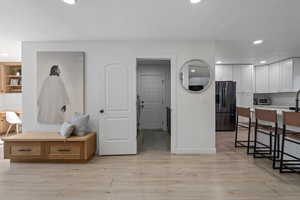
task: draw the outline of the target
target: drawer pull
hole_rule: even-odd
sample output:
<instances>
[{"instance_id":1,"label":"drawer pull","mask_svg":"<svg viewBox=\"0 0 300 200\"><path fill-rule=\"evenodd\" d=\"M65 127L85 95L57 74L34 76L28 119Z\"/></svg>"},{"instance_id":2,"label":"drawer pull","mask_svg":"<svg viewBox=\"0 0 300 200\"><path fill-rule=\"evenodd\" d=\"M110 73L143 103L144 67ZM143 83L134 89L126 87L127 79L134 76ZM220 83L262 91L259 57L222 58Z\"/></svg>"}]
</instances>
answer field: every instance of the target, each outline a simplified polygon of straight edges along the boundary
<instances>
[{"instance_id":1,"label":"drawer pull","mask_svg":"<svg viewBox=\"0 0 300 200\"><path fill-rule=\"evenodd\" d=\"M62 152L70 152L72 150L68 149L60 149L57 151Z\"/></svg>"},{"instance_id":2,"label":"drawer pull","mask_svg":"<svg viewBox=\"0 0 300 200\"><path fill-rule=\"evenodd\" d=\"M33 150L31 149L21 149L17 151L24 152L31 152Z\"/></svg>"}]
</instances>

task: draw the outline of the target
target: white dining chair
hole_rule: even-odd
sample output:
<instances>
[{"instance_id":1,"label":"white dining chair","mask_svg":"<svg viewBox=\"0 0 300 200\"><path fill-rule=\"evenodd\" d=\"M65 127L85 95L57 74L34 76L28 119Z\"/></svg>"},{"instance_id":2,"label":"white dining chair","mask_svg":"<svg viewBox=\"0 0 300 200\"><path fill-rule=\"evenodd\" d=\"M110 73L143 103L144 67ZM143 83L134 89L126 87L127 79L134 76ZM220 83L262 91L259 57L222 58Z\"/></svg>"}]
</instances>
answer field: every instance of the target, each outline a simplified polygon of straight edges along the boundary
<instances>
[{"instance_id":1,"label":"white dining chair","mask_svg":"<svg viewBox=\"0 0 300 200\"><path fill-rule=\"evenodd\" d=\"M10 124L6 133L6 137L9 133L9 132L14 125L16 126L16 131L18 135L19 133L19 129L21 124L22 126L22 121L18 115L14 112L6 112L6 121Z\"/></svg>"}]
</instances>

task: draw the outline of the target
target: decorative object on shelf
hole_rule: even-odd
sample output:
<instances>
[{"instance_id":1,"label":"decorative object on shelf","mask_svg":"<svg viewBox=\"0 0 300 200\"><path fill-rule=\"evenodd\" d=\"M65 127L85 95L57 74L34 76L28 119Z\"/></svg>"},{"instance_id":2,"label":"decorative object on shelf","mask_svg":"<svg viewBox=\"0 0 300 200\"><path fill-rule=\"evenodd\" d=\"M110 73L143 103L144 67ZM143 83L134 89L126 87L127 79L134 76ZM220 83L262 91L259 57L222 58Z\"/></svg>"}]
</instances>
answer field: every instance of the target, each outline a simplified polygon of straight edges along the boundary
<instances>
[{"instance_id":1,"label":"decorative object on shelf","mask_svg":"<svg viewBox=\"0 0 300 200\"><path fill-rule=\"evenodd\" d=\"M211 67L205 61L197 59L193 59L195 60L190 60L185 63L184 64L181 69L180 75L180 79L182 87L186 90L192 92L201 93L199 92L203 92L211 85L213 78L212 80L212 75L213 75Z\"/></svg>"},{"instance_id":2,"label":"decorative object on shelf","mask_svg":"<svg viewBox=\"0 0 300 200\"><path fill-rule=\"evenodd\" d=\"M84 52L37 52L37 63L38 67L37 74L37 81L38 97L37 101L38 109L38 122L44 124L61 124L66 121L70 121L75 112L84 113Z\"/></svg>"},{"instance_id":3,"label":"decorative object on shelf","mask_svg":"<svg viewBox=\"0 0 300 200\"><path fill-rule=\"evenodd\" d=\"M17 79L10 79L10 85L13 86L18 86L19 84L19 80Z\"/></svg>"}]
</instances>

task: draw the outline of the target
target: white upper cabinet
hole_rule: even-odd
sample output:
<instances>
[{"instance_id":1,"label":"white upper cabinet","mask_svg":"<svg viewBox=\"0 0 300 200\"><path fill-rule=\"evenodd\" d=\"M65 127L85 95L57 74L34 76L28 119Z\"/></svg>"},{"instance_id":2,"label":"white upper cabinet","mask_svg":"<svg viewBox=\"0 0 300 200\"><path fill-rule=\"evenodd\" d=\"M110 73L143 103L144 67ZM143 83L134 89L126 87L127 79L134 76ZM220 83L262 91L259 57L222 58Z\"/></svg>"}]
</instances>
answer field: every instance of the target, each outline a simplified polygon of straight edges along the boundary
<instances>
[{"instance_id":1,"label":"white upper cabinet","mask_svg":"<svg viewBox=\"0 0 300 200\"><path fill-rule=\"evenodd\" d=\"M256 66L255 69L255 82L256 92L259 93L268 93L269 91L269 69L268 65L263 65L265 66Z\"/></svg>"},{"instance_id":2,"label":"white upper cabinet","mask_svg":"<svg viewBox=\"0 0 300 200\"><path fill-rule=\"evenodd\" d=\"M279 75L280 89L281 92L292 92L294 90L293 85L293 61L291 60L285 60L287 61L280 62L279 65L280 71Z\"/></svg>"},{"instance_id":3,"label":"white upper cabinet","mask_svg":"<svg viewBox=\"0 0 300 200\"><path fill-rule=\"evenodd\" d=\"M232 81L232 66L230 65L216 65L215 70L215 77L216 81Z\"/></svg>"},{"instance_id":4,"label":"white upper cabinet","mask_svg":"<svg viewBox=\"0 0 300 200\"><path fill-rule=\"evenodd\" d=\"M215 72L216 81L235 81L236 83L236 88L237 92L242 92L249 93L253 92L253 66L251 65L216 65Z\"/></svg>"},{"instance_id":5,"label":"white upper cabinet","mask_svg":"<svg viewBox=\"0 0 300 200\"><path fill-rule=\"evenodd\" d=\"M235 81L236 83L236 89L237 93L236 96L237 104L238 106L242 106L249 107L253 105L253 65L216 65L215 71L216 73L216 81Z\"/></svg>"},{"instance_id":6,"label":"white upper cabinet","mask_svg":"<svg viewBox=\"0 0 300 200\"><path fill-rule=\"evenodd\" d=\"M280 64L278 63L273 64L269 65L269 92L274 93L281 91L280 90Z\"/></svg>"},{"instance_id":7,"label":"white upper cabinet","mask_svg":"<svg viewBox=\"0 0 300 200\"><path fill-rule=\"evenodd\" d=\"M241 92L242 91L241 78L241 67L237 65L236 65L234 66L233 67L233 71L232 75L233 73L233 78L232 80L236 82L236 90L237 92Z\"/></svg>"},{"instance_id":8,"label":"white upper cabinet","mask_svg":"<svg viewBox=\"0 0 300 200\"><path fill-rule=\"evenodd\" d=\"M254 92L253 91L253 66L251 65L236 65L234 66L233 67L233 81L236 81L237 87L237 92L250 93Z\"/></svg>"},{"instance_id":9,"label":"white upper cabinet","mask_svg":"<svg viewBox=\"0 0 300 200\"><path fill-rule=\"evenodd\" d=\"M272 64L263 66L256 66L255 69L256 82L255 80L256 88L256 93L269 93L290 92L294 92L300 89L300 59L294 58ZM266 84L266 80L268 80L268 85Z\"/></svg>"},{"instance_id":10,"label":"white upper cabinet","mask_svg":"<svg viewBox=\"0 0 300 200\"><path fill-rule=\"evenodd\" d=\"M253 91L253 66L251 65L247 65L249 66L241 66L240 69L240 84L241 92L250 93L254 92Z\"/></svg>"},{"instance_id":11,"label":"white upper cabinet","mask_svg":"<svg viewBox=\"0 0 300 200\"><path fill-rule=\"evenodd\" d=\"M294 91L298 91L300 88L300 59L298 58L294 58L293 61L293 87Z\"/></svg>"}]
</instances>

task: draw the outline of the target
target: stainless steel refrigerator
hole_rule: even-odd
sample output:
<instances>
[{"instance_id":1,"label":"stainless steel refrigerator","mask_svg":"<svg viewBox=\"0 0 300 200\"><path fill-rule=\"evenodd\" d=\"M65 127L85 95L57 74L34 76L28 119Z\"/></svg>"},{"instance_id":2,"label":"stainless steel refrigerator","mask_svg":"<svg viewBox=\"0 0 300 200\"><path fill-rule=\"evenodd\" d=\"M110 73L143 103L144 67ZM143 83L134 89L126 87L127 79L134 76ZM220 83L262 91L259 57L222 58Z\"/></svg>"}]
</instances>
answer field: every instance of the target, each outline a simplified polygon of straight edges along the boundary
<instances>
[{"instance_id":1,"label":"stainless steel refrigerator","mask_svg":"<svg viewBox=\"0 0 300 200\"><path fill-rule=\"evenodd\" d=\"M235 129L236 117L236 82L230 81L217 81L216 84L216 131L234 131Z\"/></svg>"}]
</instances>

